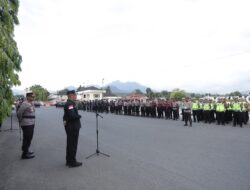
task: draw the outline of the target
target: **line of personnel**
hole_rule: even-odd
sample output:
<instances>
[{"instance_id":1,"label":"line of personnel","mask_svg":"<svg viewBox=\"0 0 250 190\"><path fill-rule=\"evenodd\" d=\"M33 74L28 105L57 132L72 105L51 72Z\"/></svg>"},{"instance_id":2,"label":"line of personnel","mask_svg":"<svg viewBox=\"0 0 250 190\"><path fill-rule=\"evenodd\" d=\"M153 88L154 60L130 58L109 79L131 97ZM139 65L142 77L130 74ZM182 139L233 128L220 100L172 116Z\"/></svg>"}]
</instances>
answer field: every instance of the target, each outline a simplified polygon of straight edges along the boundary
<instances>
[{"instance_id":1,"label":"line of personnel","mask_svg":"<svg viewBox=\"0 0 250 190\"><path fill-rule=\"evenodd\" d=\"M218 125L224 125L233 122L233 126L239 125L241 127L248 122L249 118L248 111L248 106L247 102L243 99L233 99L235 100L220 99L216 102L211 100L205 99L194 99L186 98L181 101L169 100L148 100L145 102L138 100L123 100L111 101L109 102L105 100L85 101L79 103L79 109L86 111L93 111L111 113L122 115L126 115L146 117L159 118L178 120L182 114L182 120L185 121L186 126L188 121L191 127L193 122L199 122L203 121L206 123L211 123L216 121Z\"/></svg>"}]
</instances>

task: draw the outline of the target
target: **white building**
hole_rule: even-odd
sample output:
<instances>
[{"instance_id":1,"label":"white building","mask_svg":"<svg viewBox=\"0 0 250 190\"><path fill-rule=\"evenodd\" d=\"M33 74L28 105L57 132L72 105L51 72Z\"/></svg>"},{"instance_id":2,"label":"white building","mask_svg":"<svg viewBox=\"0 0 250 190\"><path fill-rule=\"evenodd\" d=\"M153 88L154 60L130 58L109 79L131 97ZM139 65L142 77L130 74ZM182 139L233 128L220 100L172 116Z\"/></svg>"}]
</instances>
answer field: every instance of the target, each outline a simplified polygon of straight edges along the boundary
<instances>
[{"instance_id":1,"label":"white building","mask_svg":"<svg viewBox=\"0 0 250 190\"><path fill-rule=\"evenodd\" d=\"M77 100L84 101L95 100L99 100L103 99L104 95L106 92L106 90L99 89L95 87L91 86L92 87L86 87L86 88L84 87L77 92L76 91L77 95Z\"/></svg>"}]
</instances>

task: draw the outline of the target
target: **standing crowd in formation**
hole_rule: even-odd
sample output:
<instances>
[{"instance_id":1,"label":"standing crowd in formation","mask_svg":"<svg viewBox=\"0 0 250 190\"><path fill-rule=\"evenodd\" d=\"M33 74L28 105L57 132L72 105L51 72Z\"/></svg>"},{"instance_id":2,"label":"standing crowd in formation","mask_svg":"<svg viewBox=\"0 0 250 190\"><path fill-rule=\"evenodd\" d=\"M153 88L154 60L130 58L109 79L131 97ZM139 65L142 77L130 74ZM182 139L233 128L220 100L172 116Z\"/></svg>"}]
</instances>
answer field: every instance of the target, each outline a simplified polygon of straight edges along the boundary
<instances>
[{"instance_id":1,"label":"standing crowd in formation","mask_svg":"<svg viewBox=\"0 0 250 190\"><path fill-rule=\"evenodd\" d=\"M248 105L245 99L236 98L232 100L224 98L219 98L217 102L210 99L194 99L186 98L181 101L169 100L146 100L146 102L139 100L118 100L109 102L106 100L82 101L78 103L78 108L87 111L100 112L113 113L119 115L138 116L142 117L161 118L177 120L181 119L181 120L185 122L185 126L189 125L192 126L192 122L198 122L211 123L215 122L219 125L223 125L228 124L232 122L234 126L238 125L242 128L244 124L247 124L249 119L248 109Z\"/></svg>"},{"instance_id":2,"label":"standing crowd in formation","mask_svg":"<svg viewBox=\"0 0 250 190\"><path fill-rule=\"evenodd\" d=\"M219 125L232 124L235 128L238 124L241 128L249 122L249 105L244 98L236 98L232 99L220 98L216 101L209 99L195 99L185 98L180 101L166 99L150 100L145 101L136 99L135 100L121 99L113 101L102 100L88 101L76 101L77 96L75 91L72 90L67 92L68 99L64 106L64 110L63 121L67 137L66 156L66 166L71 167L69 168L82 166L82 163L77 161L76 157L79 133L81 126L81 116L78 112L78 109L93 112L101 112L111 113L119 115L124 115L142 117L146 117L173 120L178 120L180 119L185 122L184 126L192 126L192 122L216 123ZM16 108L18 120L23 133L22 152L21 159L30 159L35 157L34 152L29 150L33 136L35 124L35 111L34 102L35 96L33 92L26 93L26 100L18 102Z\"/></svg>"}]
</instances>

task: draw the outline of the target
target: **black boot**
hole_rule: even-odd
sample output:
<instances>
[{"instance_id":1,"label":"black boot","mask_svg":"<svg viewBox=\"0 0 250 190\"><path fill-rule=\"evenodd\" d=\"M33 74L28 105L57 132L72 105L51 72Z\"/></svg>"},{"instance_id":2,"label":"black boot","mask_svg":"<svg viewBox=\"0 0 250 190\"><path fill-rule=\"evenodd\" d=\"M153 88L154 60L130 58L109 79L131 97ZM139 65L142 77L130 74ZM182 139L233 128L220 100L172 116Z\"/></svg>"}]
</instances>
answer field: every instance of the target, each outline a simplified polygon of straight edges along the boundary
<instances>
[{"instance_id":1,"label":"black boot","mask_svg":"<svg viewBox=\"0 0 250 190\"><path fill-rule=\"evenodd\" d=\"M66 165L70 168L82 166L82 163L81 162L77 162L77 161L71 164L69 163Z\"/></svg>"},{"instance_id":2,"label":"black boot","mask_svg":"<svg viewBox=\"0 0 250 190\"><path fill-rule=\"evenodd\" d=\"M25 154L23 153L21 157L21 159L31 159L35 157L35 156L27 153Z\"/></svg>"}]
</instances>

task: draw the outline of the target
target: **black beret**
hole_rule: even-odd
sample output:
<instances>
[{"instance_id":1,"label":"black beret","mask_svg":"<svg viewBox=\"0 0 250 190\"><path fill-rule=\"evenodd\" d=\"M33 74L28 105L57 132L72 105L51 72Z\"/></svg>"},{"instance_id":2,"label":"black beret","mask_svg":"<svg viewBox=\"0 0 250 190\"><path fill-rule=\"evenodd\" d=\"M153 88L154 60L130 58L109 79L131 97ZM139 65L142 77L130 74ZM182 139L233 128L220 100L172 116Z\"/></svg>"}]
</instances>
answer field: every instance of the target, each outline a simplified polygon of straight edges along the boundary
<instances>
[{"instance_id":1,"label":"black beret","mask_svg":"<svg viewBox=\"0 0 250 190\"><path fill-rule=\"evenodd\" d=\"M75 90L68 90L67 93L67 95L74 94L75 94Z\"/></svg>"}]
</instances>

